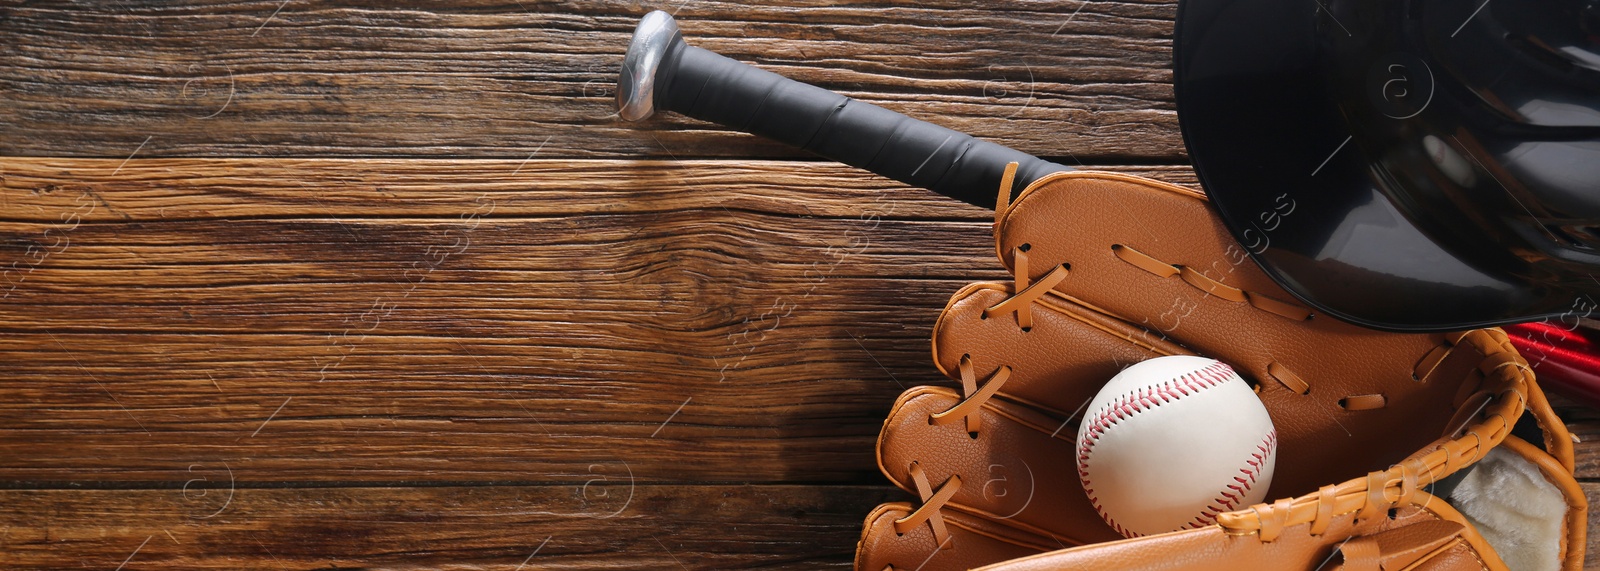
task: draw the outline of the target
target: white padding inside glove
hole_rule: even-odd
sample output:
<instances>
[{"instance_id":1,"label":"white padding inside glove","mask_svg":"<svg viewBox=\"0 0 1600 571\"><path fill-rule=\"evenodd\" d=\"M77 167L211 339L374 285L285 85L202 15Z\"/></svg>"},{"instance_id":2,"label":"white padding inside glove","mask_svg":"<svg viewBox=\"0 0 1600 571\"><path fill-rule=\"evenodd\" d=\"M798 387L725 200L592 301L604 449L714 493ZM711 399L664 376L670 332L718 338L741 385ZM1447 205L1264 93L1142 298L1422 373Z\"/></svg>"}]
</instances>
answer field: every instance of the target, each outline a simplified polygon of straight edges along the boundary
<instances>
[{"instance_id":1,"label":"white padding inside glove","mask_svg":"<svg viewBox=\"0 0 1600 571\"><path fill-rule=\"evenodd\" d=\"M1564 528L1567 506L1559 489L1547 479L1536 465L1518 455L1503 448L1495 448L1476 464L1450 495L1450 503L1466 516L1512 571L1558 571L1560 567L1560 543Z\"/></svg>"}]
</instances>

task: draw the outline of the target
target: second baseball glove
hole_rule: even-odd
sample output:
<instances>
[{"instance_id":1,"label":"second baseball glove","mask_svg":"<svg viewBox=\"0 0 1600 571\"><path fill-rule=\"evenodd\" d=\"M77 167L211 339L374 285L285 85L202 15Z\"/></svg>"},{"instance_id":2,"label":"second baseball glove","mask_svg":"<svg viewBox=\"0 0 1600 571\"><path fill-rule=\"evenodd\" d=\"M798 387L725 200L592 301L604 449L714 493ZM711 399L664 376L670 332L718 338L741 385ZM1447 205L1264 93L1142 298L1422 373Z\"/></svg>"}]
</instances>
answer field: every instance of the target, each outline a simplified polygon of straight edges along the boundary
<instances>
[{"instance_id":1,"label":"second baseball glove","mask_svg":"<svg viewBox=\"0 0 1600 571\"><path fill-rule=\"evenodd\" d=\"M868 516L855 563L858 571L963 569L995 564L1004 569L1088 568L1195 569L1225 568L1504 569L1508 561L1535 561L1540 569L1578 568L1582 562L1586 505L1573 477L1571 438L1545 401L1525 363L1497 328L1445 334L1403 334L1364 329L1313 313L1276 286L1211 214L1201 193L1128 175L1079 171L1052 174L1032 184L1010 204L1002 192L994 229L997 252L1013 283L974 283L955 293L933 329L933 362L959 385L914 387L899 397L879 436L877 458L884 475L919 501L881 505ZM1225 498L1207 507L1187 529L1129 540L1106 522L1079 482L1075 443L1082 408L1111 377L1132 363L1159 356L1193 354L1226 362L1252 384L1277 428L1277 462L1267 504L1239 505ZM1541 494L1556 506L1546 536L1520 542L1502 539L1506 530L1448 496L1464 471L1504 442L1506 473L1530 473L1527 494ZM1294 223L1295 203L1288 200L1262 215L1260 240L1271 240L1271 228ZM1493 501L1474 500L1479 512L1499 510Z\"/></svg>"}]
</instances>

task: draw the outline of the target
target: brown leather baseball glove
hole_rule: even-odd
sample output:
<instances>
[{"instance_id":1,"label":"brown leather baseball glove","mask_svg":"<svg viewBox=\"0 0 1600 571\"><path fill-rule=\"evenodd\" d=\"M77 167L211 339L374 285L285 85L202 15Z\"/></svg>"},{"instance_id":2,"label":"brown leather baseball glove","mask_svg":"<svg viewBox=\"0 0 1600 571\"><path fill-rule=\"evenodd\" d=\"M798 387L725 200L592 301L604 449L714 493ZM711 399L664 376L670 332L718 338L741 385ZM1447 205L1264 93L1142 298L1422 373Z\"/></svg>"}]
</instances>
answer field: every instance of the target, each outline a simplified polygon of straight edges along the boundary
<instances>
[{"instance_id":1,"label":"brown leather baseball glove","mask_svg":"<svg viewBox=\"0 0 1600 571\"><path fill-rule=\"evenodd\" d=\"M1012 283L974 283L956 292L934 326L934 364L957 385L913 387L899 397L879 436L877 458L884 475L919 501L881 505L868 516L855 559L858 571L968 569L1307 569L1579 569L1583 559L1586 504L1573 476L1572 438L1548 406L1525 362L1497 328L1445 334L1404 334L1364 329L1317 314L1297 303L1261 271L1212 214L1200 192L1122 174L1077 171L1053 174L1033 183L1010 204L1002 191L993 231L1000 262L1015 275ZM1254 387L1278 431L1276 470L1264 505L1214 505L1187 529L1127 540L1101 518L1079 481L1075 444L1082 407L1123 367L1159 355L1207 356L1229 364ZM1280 224L1294 224L1295 203L1286 200L1260 218L1263 241Z\"/></svg>"}]
</instances>

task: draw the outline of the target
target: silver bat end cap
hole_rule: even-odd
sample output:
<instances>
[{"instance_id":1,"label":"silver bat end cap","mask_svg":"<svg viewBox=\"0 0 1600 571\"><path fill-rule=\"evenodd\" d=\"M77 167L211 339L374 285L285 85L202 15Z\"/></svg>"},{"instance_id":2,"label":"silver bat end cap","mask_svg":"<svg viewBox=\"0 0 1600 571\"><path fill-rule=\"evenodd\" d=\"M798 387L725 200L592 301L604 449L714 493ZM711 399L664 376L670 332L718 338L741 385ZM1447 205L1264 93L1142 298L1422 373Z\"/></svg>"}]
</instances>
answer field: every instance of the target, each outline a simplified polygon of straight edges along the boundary
<instances>
[{"instance_id":1,"label":"silver bat end cap","mask_svg":"<svg viewBox=\"0 0 1600 571\"><path fill-rule=\"evenodd\" d=\"M624 120L633 121L642 120L652 115L655 109L653 101L655 77L657 70L673 41L678 38L680 32L675 20L667 12L656 10L645 15L637 26L622 64L618 80L617 101L619 114Z\"/></svg>"}]
</instances>

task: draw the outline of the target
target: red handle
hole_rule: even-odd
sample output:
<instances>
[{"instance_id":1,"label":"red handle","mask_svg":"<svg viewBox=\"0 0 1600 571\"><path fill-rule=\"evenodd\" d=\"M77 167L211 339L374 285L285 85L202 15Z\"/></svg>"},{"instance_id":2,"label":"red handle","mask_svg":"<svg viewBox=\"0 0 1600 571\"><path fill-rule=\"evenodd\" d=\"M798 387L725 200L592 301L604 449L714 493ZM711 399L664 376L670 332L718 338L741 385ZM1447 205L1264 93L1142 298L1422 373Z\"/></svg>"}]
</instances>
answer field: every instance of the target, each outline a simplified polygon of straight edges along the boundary
<instances>
[{"instance_id":1,"label":"red handle","mask_svg":"<svg viewBox=\"0 0 1600 571\"><path fill-rule=\"evenodd\" d=\"M1513 344L1533 368L1542 386L1562 395L1579 401L1591 407L1600 409L1600 332L1548 322L1537 322L1505 326L1504 328Z\"/></svg>"}]
</instances>

